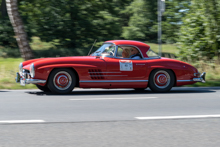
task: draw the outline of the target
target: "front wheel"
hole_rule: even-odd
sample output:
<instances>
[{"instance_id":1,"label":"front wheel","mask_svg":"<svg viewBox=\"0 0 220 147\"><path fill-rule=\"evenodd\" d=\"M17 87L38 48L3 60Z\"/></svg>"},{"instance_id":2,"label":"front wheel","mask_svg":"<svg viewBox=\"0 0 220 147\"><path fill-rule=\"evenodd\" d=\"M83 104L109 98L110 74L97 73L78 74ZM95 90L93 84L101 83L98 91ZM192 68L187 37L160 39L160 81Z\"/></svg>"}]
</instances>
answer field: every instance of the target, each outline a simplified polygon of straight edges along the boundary
<instances>
[{"instance_id":1,"label":"front wheel","mask_svg":"<svg viewBox=\"0 0 220 147\"><path fill-rule=\"evenodd\" d=\"M175 82L175 78L173 72L170 70L162 69L158 69L151 72L153 73L150 74L149 81L149 86L152 91L157 92L166 92L170 91L170 90L173 86Z\"/></svg>"},{"instance_id":2,"label":"front wheel","mask_svg":"<svg viewBox=\"0 0 220 147\"><path fill-rule=\"evenodd\" d=\"M76 77L74 73L71 69L54 69L51 73L48 80L48 86L51 91L55 93L62 94L66 94L72 92L72 91L76 84Z\"/></svg>"}]
</instances>

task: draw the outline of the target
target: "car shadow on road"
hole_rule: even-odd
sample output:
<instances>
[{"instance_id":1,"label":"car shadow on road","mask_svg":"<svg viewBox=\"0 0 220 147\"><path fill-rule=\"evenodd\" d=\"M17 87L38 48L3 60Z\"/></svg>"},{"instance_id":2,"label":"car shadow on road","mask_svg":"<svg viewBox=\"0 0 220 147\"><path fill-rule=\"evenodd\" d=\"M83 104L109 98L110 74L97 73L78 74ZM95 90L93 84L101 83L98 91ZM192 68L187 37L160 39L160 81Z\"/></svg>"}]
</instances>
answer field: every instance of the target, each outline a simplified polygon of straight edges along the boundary
<instances>
[{"instance_id":1,"label":"car shadow on road","mask_svg":"<svg viewBox=\"0 0 220 147\"><path fill-rule=\"evenodd\" d=\"M188 93L213 93L217 91L215 90L220 90L220 87L176 87L172 88L173 89L169 92L167 93L175 93L173 94L178 93L183 93L181 94Z\"/></svg>"},{"instance_id":2,"label":"car shadow on road","mask_svg":"<svg viewBox=\"0 0 220 147\"><path fill-rule=\"evenodd\" d=\"M0 90L0 92L7 92L9 91Z\"/></svg>"},{"instance_id":3,"label":"car shadow on road","mask_svg":"<svg viewBox=\"0 0 220 147\"><path fill-rule=\"evenodd\" d=\"M144 90L138 91L140 90L128 89L77 89L72 91L72 93L68 94L66 94L67 96L72 95L108 95L116 95L133 94L169 94L177 94L196 93L212 93L217 92L214 90L220 90L220 87L209 88L209 87L200 88L192 87L174 87L171 91L164 93L157 93L153 92L148 88ZM27 92L28 94L41 95L57 95L59 94L55 94L50 92L32 91L34 92ZM63 96L65 96L64 94Z\"/></svg>"}]
</instances>

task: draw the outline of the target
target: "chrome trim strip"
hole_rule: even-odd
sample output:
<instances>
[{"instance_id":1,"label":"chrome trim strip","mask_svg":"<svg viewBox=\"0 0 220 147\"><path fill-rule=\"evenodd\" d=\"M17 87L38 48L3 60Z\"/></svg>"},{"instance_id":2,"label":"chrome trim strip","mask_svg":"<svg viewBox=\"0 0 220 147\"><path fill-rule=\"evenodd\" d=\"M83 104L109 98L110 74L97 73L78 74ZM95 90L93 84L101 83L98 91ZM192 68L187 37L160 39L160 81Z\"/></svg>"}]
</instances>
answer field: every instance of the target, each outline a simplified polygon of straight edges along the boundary
<instances>
[{"instance_id":1,"label":"chrome trim strip","mask_svg":"<svg viewBox=\"0 0 220 147\"><path fill-rule=\"evenodd\" d=\"M198 82L202 82L204 80L201 78L193 78L193 81Z\"/></svg>"},{"instance_id":2,"label":"chrome trim strip","mask_svg":"<svg viewBox=\"0 0 220 147\"><path fill-rule=\"evenodd\" d=\"M148 60L145 58L138 59L128 58L116 57L114 57L115 59L126 60Z\"/></svg>"},{"instance_id":3,"label":"chrome trim strip","mask_svg":"<svg viewBox=\"0 0 220 147\"><path fill-rule=\"evenodd\" d=\"M113 83L121 82L125 82L123 83L130 82L148 82L148 80L92 80L90 81L78 81L81 83L91 83L95 82L99 83L108 82L115 82Z\"/></svg>"},{"instance_id":4,"label":"chrome trim strip","mask_svg":"<svg viewBox=\"0 0 220 147\"><path fill-rule=\"evenodd\" d=\"M143 58L146 60L157 59L161 59L161 57L151 57L147 58Z\"/></svg>"},{"instance_id":5,"label":"chrome trim strip","mask_svg":"<svg viewBox=\"0 0 220 147\"><path fill-rule=\"evenodd\" d=\"M199 73L194 73L194 76L200 76L202 74L198 72Z\"/></svg>"},{"instance_id":6,"label":"chrome trim strip","mask_svg":"<svg viewBox=\"0 0 220 147\"><path fill-rule=\"evenodd\" d=\"M115 57L115 59L126 60L148 60L157 59L161 59L161 57L157 57L143 58L139 59L125 58L119 57Z\"/></svg>"},{"instance_id":7,"label":"chrome trim strip","mask_svg":"<svg viewBox=\"0 0 220 147\"><path fill-rule=\"evenodd\" d=\"M177 82L190 82L194 80L192 80L177 80Z\"/></svg>"},{"instance_id":8,"label":"chrome trim strip","mask_svg":"<svg viewBox=\"0 0 220 147\"><path fill-rule=\"evenodd\" d=\"M177 82L201 82L205 83L205 77L206 73L204 72L199 76L201 77L196 78L191 79L193 80L177 80Z\"/></svg>"},{"instance_id":9,"label":"chrome trim strip","mask_svg":"<svg viewBox=\"0 0 220 147\"><path fill-rule=\"evenodd\" d=\"M90 73L122 73L120 72L87 72Z\"/></svg>"},{"instance_id":10,"label":"chrome trim strip","mask_svg":"<svg viewBox=\"0 0 220 147\"><path fill-rule=\"evenodd\" d=\"M27 84L35 84L42 83L46 83L46 80L34 79L26 79L25 82Z\"/></svg>"},{"instance_id":11,"label":"chrome trim strip","mask_svg":"<svg viewBox=\"0 0 220 147\"><path fill-rule=\"evenodd\" d=\"M99 76L97 77L103 77L106 76L104 77L111 76L129 76L127 75L90 75L90 76L95 77Z\"/></svg>"},{"instance_id":12,"label":"chrome trim strip","mask_svg":"<svg viewBox=\"0 0 220 147\"><path fill-rule=\"evenodd\" d=\"M206 72L203 72L200 76L199 78L193 78L193 81L198 82L206 83L205 82L205 78Z\"/></svg>"}]
</instances>

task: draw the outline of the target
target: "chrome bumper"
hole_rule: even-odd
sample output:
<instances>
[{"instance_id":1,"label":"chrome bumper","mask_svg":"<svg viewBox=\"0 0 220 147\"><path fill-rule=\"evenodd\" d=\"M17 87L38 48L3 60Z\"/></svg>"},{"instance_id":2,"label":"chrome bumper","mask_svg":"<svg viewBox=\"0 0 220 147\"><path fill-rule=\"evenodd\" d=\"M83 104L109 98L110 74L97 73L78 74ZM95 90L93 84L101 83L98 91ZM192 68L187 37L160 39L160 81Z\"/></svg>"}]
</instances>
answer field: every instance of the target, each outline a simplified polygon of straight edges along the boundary
<instances>
[{"instance_id":1,"label":"chrome bumper","mask_svg":"<svg viewBox=\"0 0 220 147\"><path fill-rule=\"evenodd\" d=\"M16 73L16 79L15 77L16 82L22 84L20 85L25 86L27 84L33 84L46 83L46 80L35 79L31 79L25 78L28 76L24 75L21 77L19 73Z\"/></svg>"},{"instance_id":2,"label":"chrome bumper","mask_svg":"<svg viewBox=\"0 0 220 147\"><path fill-rule=\"evenodd\" d=\"M193 81L197 82L201 82L205 83L205 78L206 72L203 72L200 76L199 78L193 78Z\"/></svg>"}]
</instances>

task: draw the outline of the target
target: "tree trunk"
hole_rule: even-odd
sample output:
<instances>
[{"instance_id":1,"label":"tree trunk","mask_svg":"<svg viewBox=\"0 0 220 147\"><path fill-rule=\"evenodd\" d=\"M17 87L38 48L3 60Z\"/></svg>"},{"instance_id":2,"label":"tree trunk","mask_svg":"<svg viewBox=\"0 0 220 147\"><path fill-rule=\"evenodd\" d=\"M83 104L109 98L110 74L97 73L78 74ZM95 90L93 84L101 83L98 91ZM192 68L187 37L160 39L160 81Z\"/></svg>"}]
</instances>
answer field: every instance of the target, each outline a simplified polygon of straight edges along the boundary
<instances>
[{"instance_id":1,"label":"tree trunk","mask_svg":"<svg viewBox=\"0 0 220 147\"><path fill-rule=\"evenodd\" d=\"M33 53L28 41L26 32L25 32L23 23L18 11L18 7L17 0L6 0L6 3L8 15L10 19L10 21L12 25L16 36L15 36L19 47L22 58L25 60L33 59Z\"/></svg>"}]
</instances>

